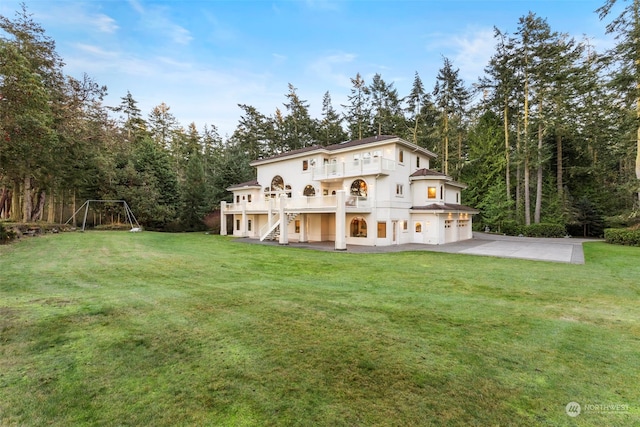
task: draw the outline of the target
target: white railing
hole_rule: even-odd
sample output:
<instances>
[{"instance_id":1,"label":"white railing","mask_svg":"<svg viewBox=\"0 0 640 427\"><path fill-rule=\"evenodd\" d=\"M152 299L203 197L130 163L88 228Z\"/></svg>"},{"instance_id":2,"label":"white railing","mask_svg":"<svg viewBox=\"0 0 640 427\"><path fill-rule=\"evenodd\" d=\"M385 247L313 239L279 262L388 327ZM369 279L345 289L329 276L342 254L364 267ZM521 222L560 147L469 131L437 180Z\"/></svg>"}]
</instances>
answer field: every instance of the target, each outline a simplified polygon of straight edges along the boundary
<instances>
[{"instance_id":1,"label":"white railing","mask_svg":"<svg viewBox=\"0 0 640 427\"><path fill-rule=\"evenodd\" d=\"M381 157L371 158L338 163L328 163L312 168L312 175L314 180L319 180L338 177L358 176L382 173L387 174L396 169L396 161Z\"/></svg>"},{"instance_id":2,"label":"white railing","mask_svg":"<svg viewBox=\"0 0 640 427\"><path fill-rule=\"evenodd\" d=\"M334 194L329 196L322 196L308 197L304 196L285 199L285 207L287 211L295 210L316 209L322 209L326 208L333 209L337 209L337 199ZM244 207L247 212L264 211L268 211L270 199L244 203L235 203L237 204L227 203L225 206L225 212L232 212L237 213L242 211ZM346 208L372 208L372 201L366 197L347 195L345 201ZM272 210L274 214L277 214L280 204L280 200L273 200ZM261 229L260 235L263 234Z\"/></svg>"},{"instance_id":3,"label":"white railing","mask_svg":"<svg viewBox=\"0 0 640 427\"><path fill-rule=\"evenodd\" d=\"M259 231L260 241L264 240L267 236L269 234L278 226L280 221L280 217L279 214L272 215L272 219L270 223L269 222L262 226Z\"/></svg>"}]
</instances>

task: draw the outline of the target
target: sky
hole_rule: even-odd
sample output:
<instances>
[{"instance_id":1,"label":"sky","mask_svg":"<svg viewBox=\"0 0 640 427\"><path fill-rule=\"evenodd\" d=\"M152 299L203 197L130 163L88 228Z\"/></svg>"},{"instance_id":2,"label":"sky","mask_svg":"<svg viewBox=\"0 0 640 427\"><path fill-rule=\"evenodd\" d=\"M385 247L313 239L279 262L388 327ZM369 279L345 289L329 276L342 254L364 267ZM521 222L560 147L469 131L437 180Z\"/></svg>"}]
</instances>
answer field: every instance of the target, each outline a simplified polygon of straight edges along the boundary
<instances>
[{"instance_id":1,"label":"sky","mask_svg":"<svg viewBox=\"0 0 640 427\"><path fill-rule=\"evenodd\" d=\"M79 79L85 74L109 89L104 105L117 106L129 91L146 118L154 107L164 102L183 127L195 122L198 129L215 126L223 138L232 134L242 113L237 104L251 105L267 116L273 115L278 107L284 113L288 83L294 86L299 97L307 102L312 117L320 118L323 96L328 90L334 107L340 111L352 87L351 80L358 72L368 84L377 72L388 83L393 83L401 97L408 95L417 71L427 91L432 91L445 57L450 60L467 86L477 82L495 49L494 27L511 34L517 31L518 19L532 12L546 20L552 30L581 39L586 38L600 52L612 45L612 36L604 34L607 20L601 21L595 12L606 0L243 0L95 0L81 1L59 0L25 0L28 11L56 43L56 50L65 63L64 73ZM0 15L13 19L21 1L0 0Z\"/></svg>"}]
</instances>

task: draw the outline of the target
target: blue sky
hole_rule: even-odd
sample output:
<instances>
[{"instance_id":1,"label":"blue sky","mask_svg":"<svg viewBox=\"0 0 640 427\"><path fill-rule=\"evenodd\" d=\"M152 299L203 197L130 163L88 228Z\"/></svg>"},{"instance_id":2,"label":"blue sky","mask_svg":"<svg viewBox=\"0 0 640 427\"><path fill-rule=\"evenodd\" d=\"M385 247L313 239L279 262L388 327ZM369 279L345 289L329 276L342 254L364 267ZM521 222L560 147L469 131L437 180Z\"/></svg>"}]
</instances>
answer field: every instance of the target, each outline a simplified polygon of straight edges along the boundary
<instances>
[{"instance_id":1,"label":"blue sky","mask_svg":"<svg viewBox=\"0 0 640 427\"><path fill-rule=\"evenodd\" d=\"M581 38L586 35L599 52L612 44L611 37L605 35L604 24L594 12L605 0L580 0L294 0L282 1L260 0L188 0L182 1L112 0L71 1L63 0L25 0L27 8L56 42L57 50L66 63L65 73L79 79L85 73L110 90L104 104L116 106L129 90L146 117L153 107L165 102L184 127L194 121L200 130L206 124L216 126L223 137L232 133L241 114L237 104L253 105L266 116L283 107L289 82L296 87L300 98L308 102L312 116L319 117L324 92L329 91L336 109L347 102L352 78L359 72L367 82L378 72L387 83L393 82L401 97L409 94L415 71L419 73L427 91L431 91L445 56L452 61L467 85L476 81L494 50L493 26L511 34L516 31L519 18L531 11L546 19L553 30ZM20 1L0 0L0 14L12 19Z\"/></svg>"}]
</instances>

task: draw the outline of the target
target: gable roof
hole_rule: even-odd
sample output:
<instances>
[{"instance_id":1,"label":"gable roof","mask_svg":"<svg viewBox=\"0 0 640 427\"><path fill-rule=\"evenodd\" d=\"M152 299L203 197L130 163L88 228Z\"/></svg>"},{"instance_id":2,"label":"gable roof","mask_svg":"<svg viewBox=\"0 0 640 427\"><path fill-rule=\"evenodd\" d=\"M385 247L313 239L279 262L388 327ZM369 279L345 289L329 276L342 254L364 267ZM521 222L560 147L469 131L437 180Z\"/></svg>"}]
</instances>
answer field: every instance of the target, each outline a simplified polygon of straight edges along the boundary
<instances>
[{"instance_id":1,"label":"gable roof","mask_svg":"<svg viewBox=\"0 0 640 427\"><path fill-rule=\"evenodd\" d=\"M406 147L410 150L420 152L424 155L431 158L437 158L436 154L428 150L396 136L390 135L382 135L364 138L359 140L353 140L331 145L325 147L316 145L293 150L275 155L267 158L254 160L249 165L254 166L290 157L293 158L312 153L323 154L330 154L360 146L367 145L372 145L372 146L384 144L390 142L395 142Z\"/></svg>"}]
</instances>

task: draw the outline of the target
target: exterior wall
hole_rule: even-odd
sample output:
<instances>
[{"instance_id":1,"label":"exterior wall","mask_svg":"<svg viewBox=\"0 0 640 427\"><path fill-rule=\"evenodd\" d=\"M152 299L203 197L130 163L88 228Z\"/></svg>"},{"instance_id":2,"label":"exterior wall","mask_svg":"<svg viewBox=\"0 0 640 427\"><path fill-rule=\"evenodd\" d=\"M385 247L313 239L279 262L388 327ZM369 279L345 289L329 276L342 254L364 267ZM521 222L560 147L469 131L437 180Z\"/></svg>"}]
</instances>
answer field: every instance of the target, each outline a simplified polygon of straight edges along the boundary
<instances>
[{"instance_id":1,"label":"exterior wall","mask_svg":"<svg viewBox=\"0 0 640 427\"><path fill-rule=\"evenodd\" d=\"M439 176L410 179L410 175L420 169L429 168L429 157L394 140L387 142L382 141L359 146L348 146L324 152L304 152L277 159L256 162L257 181L261 187L236 188L228 212L233 214L233 236L260 238L260 230L268 224L268 211L278 215L281 203L292 212L305 212L290 222L281 237L293 241L336 241L336 193L346 191L345 239L347 244L378 246L409 243L442 244L446 242L471 237L471 223L469 214L421 212L410 212L411 206L423 206L434 203L461 204L460 186L447 183L449 179ZM356 217L364 219L367 225L367 237L351 236L351 222ZM366 183L366 197L354 197L350 195L352 183L359 178ZM282 191L273 191L272 180L277 176L282 178ZM316 195L305 198L305 189L309 185ZM434 199L428 197L428 187L436 188ZM290 197L281 201L279 195L283 190ZM296 220L301 220L300 225L305 230L296 230Z\"/></svg>"}]
</instances>

